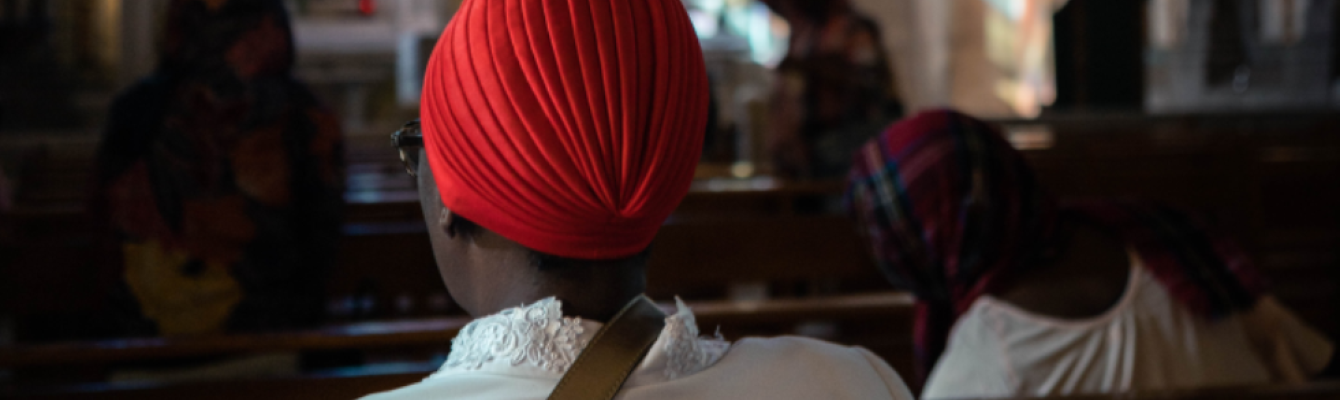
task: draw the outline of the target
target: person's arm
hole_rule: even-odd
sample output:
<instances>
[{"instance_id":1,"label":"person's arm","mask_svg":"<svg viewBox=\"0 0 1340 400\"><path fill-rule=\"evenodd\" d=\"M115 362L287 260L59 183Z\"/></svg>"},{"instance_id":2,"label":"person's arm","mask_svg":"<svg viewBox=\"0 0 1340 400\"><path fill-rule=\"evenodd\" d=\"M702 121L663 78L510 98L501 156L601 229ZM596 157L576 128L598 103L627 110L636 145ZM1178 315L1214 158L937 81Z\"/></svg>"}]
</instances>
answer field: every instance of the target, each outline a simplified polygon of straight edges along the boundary
<instances>
[{"instance_id":1,"label":"person's arm","mask_svg":"<svg viewBox=\"0 0 1340 400\"><path fill-rule=\"evenodd\" d=\"M1301 383L1316 377L1335 372L1334 344L1324 336L1314 330L1272 297L1267 295L1260 298L1253 309L1242 314L1242 322L1255 351L1271 371L1276 381L1291 383Z\"/></svg>"},{"instance_id":2,"label":"person's arm","mask_svg":"<svg viewBox=\"0 0 1340 400\"><path fill-rule=\"evenodd\" d=\"M946 351L942 355L929 375L921 393L922 399L947 399L1003 397L1025 395L1020 390L1020 377L1011 358L1011 353L1003 344L1006 332L1001 329L1002 324L993 319L968 317L959 320Z\"/></svg>"}]
</instances>

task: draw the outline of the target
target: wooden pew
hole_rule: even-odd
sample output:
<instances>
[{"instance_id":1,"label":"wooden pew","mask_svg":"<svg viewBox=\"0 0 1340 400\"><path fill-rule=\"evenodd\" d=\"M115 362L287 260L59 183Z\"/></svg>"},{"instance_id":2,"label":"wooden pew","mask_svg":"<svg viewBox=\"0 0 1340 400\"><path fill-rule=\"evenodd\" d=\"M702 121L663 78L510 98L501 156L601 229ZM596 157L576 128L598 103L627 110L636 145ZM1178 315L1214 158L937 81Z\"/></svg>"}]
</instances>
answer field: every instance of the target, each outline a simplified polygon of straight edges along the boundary
<instances>
[{"instance_id":1,"label":"wooden pew","mask_svg":"<svg viewBox=\"0 0 1340 400\"><path fill-rule=\"evenodd\" d=\"M1010 400L1040 399L1059 400L1109 400L1113 399L1134 400L1208 400L1215 399L1238 400L1274 399L1305 400L1335 399L1340 398L1340 381L1323 381L1296 385L1268 385L1151 391L1104 394L1094 394L1046 397L1018 397Z\"/></svg>"},{"instance_id":2,"label":"wooden pew","mask_svg":"<svg viewBox=\"0 0 1340 400\"><path fill-rule=\"evenodd\" d=\"M763 285L775 295L790 296L829 294L839 291L879 291L891 289L876 269L852 223L845 216L824 215L768 218L685 218L665 224L653 242L648 273L648 293L658 299L679 295L691 299L725 298L733 286L743 284ZM422 222L375 224L352 224L346 227L338 265L328 285L330 298L371 296L375 305L369 315L383 318L441 313L424 306L436 296L444 296L446 292L438 273ZM412 305L399 310L407 298Z\"/></svg>"},{"instance_id":3,"label":"wooden pew","mask_svg":"<svg viewBox=\"0 0 1340 400\"><path fill-rule=\"evenodd\" d=\"M724 218L792 216L807 212L797 208L798 202L839 195L845 184L840 181L790 181L768 177L757 177L748 179L707 179L694 182L672 218ZM363 164L349 167L349 186L346 195L346 223L374 223L422 221L417 191L411 179L398 164L393 165L379 164Z\"/></svg>"},{"instance_id":4,"label":"wooden pew","mask_svg":"<svg viewBox=\"0 0 1340 400\"><path fill-rule=\"evenodd\" d=\"M1336 117L1309 115L1223 115L1155 116L1099 115L1049 117L1039 121L1002 121L1016 131L1043 130L1049 135L1041 147L1035 143L1025 152L1047 187L1062 195L1135 195L1209 211L1247 245L1290 305L1306 309L1310 317L1340 310L1340 232L1340 210L1331 205L1340 202L1339 185L1323 183L1340 180L1340 136L1334 135ZM413 186L381 136L350 138L349 221L354 228L389 224L401 227L383 231L388 237L374 240L367 229L345 242L356 249L341 250L347 260L341 268L359 264L378 269L388 264L386 257L405 259L405 265L425 265L398 278L381 276L377 288L367 289L364 280L335 278L331 287L334 300L362 289L388 292L376 305L385 309L378 315L414 317L433 310L428 297L440 295L424 246L403 255L377 251L388 247L377 243L396 240L422 243L409 228L421 223ZM792 183L758 178L750 181L712 180L697 182L675 217L694 224L696 218L776 217L793 215L798 200L838 196L842 182ZM86 242L78 240L81 223L67 216L79 209L63 201L76 187L65 178L37 182L42 209L25 211L20 237L12 237L0 259L11 268L39 263L73 265ZM86 149L49 157L61 176L72 176L92 164L77 159L92 153ZM655 264L685 271L704 264L699 259L730 254L716 249L699 253L690 253ZM657 294L694 293L673 282L682 277L707 276L731 269L703 268L705 275L652 272L668 288ZM411 294L418 311L400 312L396 310L400 292ZM26 294L6 303L44 304L47 309L58 302L31 301ZM757 263L775 274L792 274L779 264ZM41 255L28 257L36 247L67 261L50 260ZM38 247L29 242L32 236L56 238ZM661 244L657 253L680 253L672 244ZM745 228L726 238L746 238L755 233ZM1325 321L1327 331L1340 335L1340 324ZM845 268L841 265L809 263L808 268ZM92 293L88 290L49 290L45 293ZM747 262L732 262L732 268L754 268ZM824 247L853 238L845 233ZM764 253L783 260L788 256L776 251ZM79 275L73 272L50 273L51 277ZM776 246L786 251L813 246ZM19 276L33 276L37 271L21 271ZM859 246L847 246L857 253L865 253Z\"/></svg>"},{"instance_id":5,"label":"wooden pew","mask_svg":"<svg viewBox=\"0 0 1340 400\"><path fill-rule=\"evenodd\" d=\"M678 294L692 302L704 333L719 331L731 339L745 336L802 333L865 346L907 371L912 367L907 295L887 293L891 288L871 264L853 227L844 216L680 220L666 225L656 239L649 271L649 294L659 301L670 301ZM451 307L429 306L436 298L447 299L422 223L347 225L337 268L328 284L329 298L370 305L373 309L334 317L357 320L375 319L387 322L351 323L317 331L223 336L173 340L163 339L67 343L0 349L0 368L49 370L54 367L76 364L108 365L157 359L296 351L354 349L370 355L391 351L423 357L446 352L452 332L467 320L463 317L435 317L461 312ZM761 286L770 296L749 302L719 301L730 296L733 285ZM411 299L412 306L399 309L400 299Z\"/></svg>"},{"instance_id":6,"label":"wooden pew","mask_svg":"<svg viewBox=\"0 0 1340 400\"><path fill-rule=\"evenodd\" d=\"M419 381L426 376L428 372L404 372L400 373L345 375L321 375L223 382L202 382L156 385L90 385L31 391L0 391L0 395L14 399L72 399L95 400L144 399L230 399L245 398L251 400L284 399L354 399L367 394L392 389ZM1046 397L1019 397L1012 400L1104 400L1113 399L1136 400L1261 400L1272 399L1295 400L1316 400L1340 398L1340 382L1325 381L1295 385L1272 385L1098 394Z\"/></svg>"},{"instance_id":7,"label":"wooden pew","mask_svg":"<svg viewBox=\"0 0 1340 400\"><path fill-rule=\"evenodd\" d=\"M407 320L355 323L312 330L177 338L145 338L12 346L0 348L0 369L56 365L101 364L153 359L184 358L199 356L332 349L363 349L423 345L447 345L459 329L469 322L469 317L441 317ZM904 319L911 315L912 297L904 293L890 292L869 294L825 297L817 299L790 299L744 302L697 302L688 304L705 332L717 324L750 324L787 323L800 319L859 320L877 318ZM668 313L676 310L672 303L660 303L661 307Z\"/></svg>"},{"instance_id":8,"label":"wooden pew","mask_svg":"<svg viewBox=\"0 0 1340 400\"><path fill-rule=\"evenodd\" d=\"M866 243L858 234L852 222L844 216L824 215L822 216L700 220L666 224L654 241L648 274L649 292L658 295L696 295L704 291L713 296L712 289L728 289L733 285L755 283L769 284L773 295L796 296L831 294L815 290L781 292L779 285L826 283L838 284L834 291L875 290L892 290L875 267ZM868 284L854 288L852 284Z\"/></svg>"},{"instance_id":9,"label":"wooden pew","mask_svg":"<svg viewBox=\"0 0 1340 400\"><path fill-rule=\"evenodd\" d=\"M1332 135L1336 124L1331 118L1212 117L1058 119L1042 122L1052 135L1049 144L1025 151L1045 185L1062 195L1134 195L1206 210L1220 217L1226 228L1244 241L1275 285L1276 294L1311 322L1333 335L1339 333L1340 287L1340 210L1340 185L1324 183L1340 181L1340 136ZM763 282L774 295L799 297L851 290L843 284L866 282L875 290L887 284L873 269L860 242L843 215L793 216L797 199L838 195L841 182L816 183L807 187L768 184L762 179L723 189L700 182L685 200L684 213L677 214L658 238L652 262L650 291L661 300L676 292L694 300L729 297L732 285ZM402 314L393 309L399 294L411 293L417 304L432 303L424 298L444 294L436 274L408 179L393 165L375 173L399 177L370 188L367 202L350 205L351 223L338 270L330 285L332 298L358 293L371 276L381 312L372 315L379 318L418 318L433 311L421 306ZM871 344L888 338L889 332L906 332L905 326L844 327L866 337L857 338ZM738 332L787 332L787 328L760 326ZM1038 125L1031 121L1011 125Z\"/></svg>"},{"instance_id":10,"label":"wooden pew","mask_svg":"<svg viewBox=\"0 0 1340 400\"><path fill-rule=\"evenodd\" d=\"M0 397L12 399L42 399L47 400L70 399L101 400L142 399L190 399L197 400L218 399L222 400L246 399L251 400L280 399L355 399L365 395L396 388L418 382L427 376L428 372L407 372L402 373L351 375L316 375L235 381L221 381L166 384L96 384L36 389L0 389Z\"/></svg>"},{"instance_id":11,"label":"wooden pew","mask_svg":"<svg viewBox=\"0 0 1340 400\"><path fill-rule=\"evenodd\" d=\"M1103 115L1053 116L1034 121L1000 121L1019 141L1045 187L1062 196L1109 196L1145 198L1203 211L1217 218L1219 227L1238 238L1271 280L1276 294L1323 330L1340 337L1340 321L1330 317L1340 313L1340 207L1340 137L1340 118L1325 115L1257 114L1236 115L1183 115L1161 116ZM798 269L833 269L840 274L870 266L854 234L832 230L809 241L778 239L772 251L759 251L769 240L750 238L771 236L784 222L759 222L755 229L743 224L706 231L711 241L674 233L678 221L687 226L709 220L793 217L799 200L841 196L841 181L801 183L760 180L746 181L698 181L653 250L652 288L657 294L724 295L719 288L694 287L719 281L724 277L737 282L791 280ZM366 204L367 213L355 211L351 217L376 216L363 222L398 214L407 220L417 220L417 204L411 198L402 202L384 201ZM738 258L718 263L712 261L733 258L730 246L739 246ZM834 227L843 223L841 215L832 215ZM681 238L693 246L676 247ZM384 211L399 206L401 213Z\"/></svg>"},{"instance_id":12,"label":"wooden pew","mask_svg":"<svg viewBox=\"0 0 1340 400\"><path fill-rule=\"evenodd\" d=\"M226 358L262 354L340 350L356 350L368 360L427 363L448 353L451 338L470 320L464 317L440 317L410 320L357 323L305 331L225 335L190 338L149 338L27 345L0 347L0 371L11 370L17 379L11 386L25 390L97 381L117 367L171 360L190 360L205 357ZM874 293L809 299L789 299L743 302L690 302L703 334L719 333L731 341L745 336L789 334L798 321L815 321L832 327L877 325L872 335L867 329L864 336L852 336L842 342L867 347L901 370L910 371L913 363L910 341L911 297L903 293ZM675 309L671 303L661 303L667 314Z\"/></svg>"}]
</instances>

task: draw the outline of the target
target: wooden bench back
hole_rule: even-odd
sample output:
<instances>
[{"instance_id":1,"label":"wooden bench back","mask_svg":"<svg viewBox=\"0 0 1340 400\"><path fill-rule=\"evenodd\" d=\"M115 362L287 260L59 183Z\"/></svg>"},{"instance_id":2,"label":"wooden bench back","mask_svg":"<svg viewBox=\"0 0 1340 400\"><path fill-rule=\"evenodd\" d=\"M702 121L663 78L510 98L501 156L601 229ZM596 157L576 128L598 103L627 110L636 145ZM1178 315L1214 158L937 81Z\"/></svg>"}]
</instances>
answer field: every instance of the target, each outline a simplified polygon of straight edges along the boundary
<instances>
[{"instance_id":1,"label":"wooden bench back","mask_svg":"<svg viewBox=\"0 0 1340 400\"><path fill-rule=\"evenodd\" d=\"M10 394L5 397L17 400L40 399L112 400L131 399L191 399L195 400L230 399L266 400L271 399L355 399L367 394L393 389L420 381L426 373L397 373L395 374L340 376L309 376L240 381L183 383L138 387L99 385ZM1012 400L1116 400L1265 400L1269 399L1292 400L1316 400L1340 398L1340 382L1331 381L1296 385L1273 385L1246 387L1218 388L1046 397L1021 397Z\"/></svg>"},{"instance_id":2,"label":"wooden bench back","mask_svg":"<svg viewBox=\"0 0 1340 400\"><path fill-rule=\"evenodd\" d=\"M808 217L717 219L671 223L663 227L653 243L648 274L648 292L657 299L679 295L701 298L723 296L731 285L749 283L790 283L802 286L811 281L852 281L873 282L872 289L891 290L873 265L865 245L848 219L840 216L814 216ZM422 304L432 297L445 295L445 288L439 276L426 233L418 226L380 227L366 225L347 231L340 250L339 263L328 285L332 297L371 295L377 303L374 315L389 317L431 314ZM409 298L413 304L408 311L394 309L399 298Z\"/></svg>"},{"instance_id":3,"label":"wooden bench back","mask_svg":"<svg viewBox=\"0 0 1340 400\"><path fill-rule=\"evenodd\" d=\"M1293 385L1271 385L1193 389L1080 395L1049 397L1018 397L1009 400L1036 400L1040 399L1059 400L1217 400L1262 400L1271 399L1294 400L1315 400L1340 398L1340 382L1327 381Z\"/></svg>"}]
</instances>

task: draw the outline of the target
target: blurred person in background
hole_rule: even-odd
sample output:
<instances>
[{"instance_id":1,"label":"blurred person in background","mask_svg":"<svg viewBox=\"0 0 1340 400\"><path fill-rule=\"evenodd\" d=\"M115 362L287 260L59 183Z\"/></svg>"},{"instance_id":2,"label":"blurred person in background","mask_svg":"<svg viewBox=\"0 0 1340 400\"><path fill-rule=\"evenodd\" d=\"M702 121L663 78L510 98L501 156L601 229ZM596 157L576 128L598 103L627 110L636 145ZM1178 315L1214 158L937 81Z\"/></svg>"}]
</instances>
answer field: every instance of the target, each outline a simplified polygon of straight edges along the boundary
<instances>
[{"instance_id":1,"label":"blurred person in background","mask_svg":"<svg viewBox=\"0 0 1340 400\"><path fill-rule=\"evenodd\" d=\"M1027 162L993 126L953 111L930 111L899 122L860 150L851 169L848 202L883 271L896 286L916 294L915 344L922 378L929 374L922 396L927 399L1065 395L1306 381L1330 363L1334 346L1268 295L1250 259L1234 243L1187 214L1166 207L1128 200L1085 200L1060 204L1038 185Z\"/></svg>"},{"instance_id":2,"label":"blurred person in background","mask_svg":"<svg viewBox=\"0 0 1340 400\"><path fill-rule=\"evenodd\" d=\"M125 307L121 334L183 335L292 328L317 324L324 312L323 279L332 265L340 230L344 173L342 138L337 119L320 106L306 87L291 76L295 53L287 14L280 0L173 0L168 7L158 70L115 98L99 150L94 209L109 232L111 259L124 283L118 293Z\"/></svg>"},{"instance_id":3,"label":"blurred person in background","mask_svg":"<svg viewBox=\"0 0 1340 400\"><path fill-rule=\"evenodd\" d=\"M898 99L890 61L880 41L879 27L874 21L861 15L845 0L768 0L767 4L790 24L791 36L788 53L777 68L778 78L767 147L774 160L777 172L784 176L806 178L838 178L846 173L853 151L902 114L902 106Z\"/></svg>"}]
</instances>

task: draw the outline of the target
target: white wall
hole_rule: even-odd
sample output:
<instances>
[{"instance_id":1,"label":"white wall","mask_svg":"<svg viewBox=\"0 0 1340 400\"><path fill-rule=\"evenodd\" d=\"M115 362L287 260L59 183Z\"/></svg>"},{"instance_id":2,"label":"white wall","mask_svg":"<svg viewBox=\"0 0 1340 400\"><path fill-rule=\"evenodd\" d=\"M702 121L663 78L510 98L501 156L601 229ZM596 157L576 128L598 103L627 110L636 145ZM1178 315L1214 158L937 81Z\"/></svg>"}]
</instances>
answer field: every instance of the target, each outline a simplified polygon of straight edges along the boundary
<instances>
[{"instance_id":1,"label":"white wall","mask_svg":"<svg viewBox=\"0 0 1340 400\"><path fill-rule=\"evenodd\" d=\"M856 8L879 24L885 48L891 58L899 92L909 112L927 108L951 106L974 115L986 117L1010 117L1020 113L1024 108L1002 99L1001 81L1021 81L1018 76L1006 75L988 55L986 32L989 7L983 0L851 0ZM1014 2L1029 2L1040 15L1037 20L1046 25L1037 27L1041 33L1050 37L1050 12L1064 5L1066 0L1004 0ZM1022 60L1023 51L1019 65L1029 64ZM1039 99L1045 101L1046 96L1040 94Z\"/></svg>"}]
</instances>

